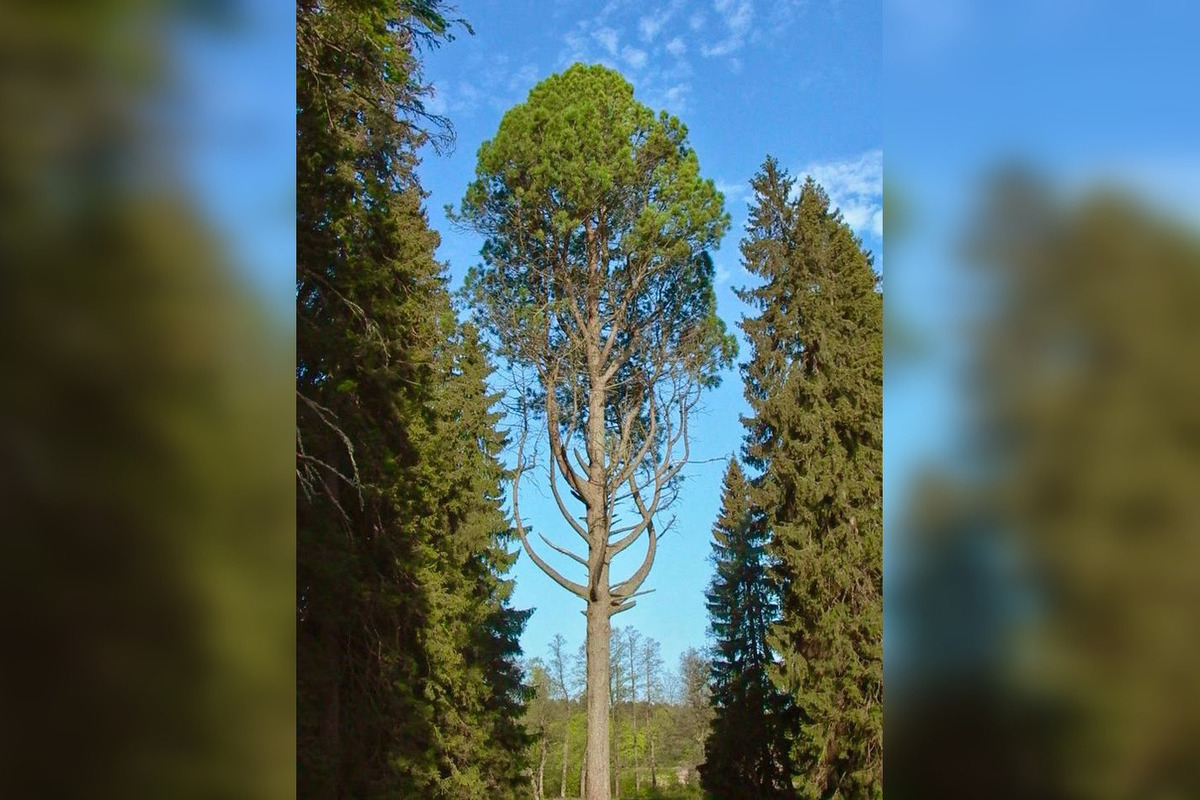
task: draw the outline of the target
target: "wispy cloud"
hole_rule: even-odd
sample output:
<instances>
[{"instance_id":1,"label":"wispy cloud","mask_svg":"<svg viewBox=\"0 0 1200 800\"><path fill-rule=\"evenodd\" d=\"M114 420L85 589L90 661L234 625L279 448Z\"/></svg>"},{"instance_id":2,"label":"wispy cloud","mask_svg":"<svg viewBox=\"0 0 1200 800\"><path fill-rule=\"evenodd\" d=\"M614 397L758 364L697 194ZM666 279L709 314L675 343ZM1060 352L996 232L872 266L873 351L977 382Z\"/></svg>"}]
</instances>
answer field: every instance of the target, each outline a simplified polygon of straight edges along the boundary
<instances>
[{"instance_id":1,"label":"wispy cloud","mask_svg":"<svg viewBox=\"0 0 1200 800\"><path fill-rule=\"evenodd\" d=\"M592 35L605 49L609 55L615 56L618 51L619 37L617 31L611 28L606 28L597 29Z\"/></svg>"},{"instance_id":2,"label":"wispy cloud","mask_svg":"<svg viewBox=\"0 0 1200 800\"><path fill-rule=\"evenodd\" d=\"M690 80L691 67L686 58L688 47L681 35L667 38L685 23L677 14L684 4L681 0L675 0L663 10L637 17L628 3L617 7L620 0L606 4L596 15L578 21L563 37L564 46L559 58L559 68L565 68L575 62L598 63L620 70L634 85L641 100L655 108L665 108L676 114L684 113L691 88Z\"/></svg>"},{"instance_id":3,"label":"wispy cloud","mask_svg":"<svg viewBox=\"0 0 1200 800\"><path fill-rule=\"evenodd\" d=\"M701 46L701 53L707 57L712 57L730 55L737 52L745 45L752 30L755 16L753 0L714 0L713 9L720 19L724 29L722 38L715 43Z\"/></svg>"},{"instance_id":4,"label":"wispy cloud","mask_svg":"<svg viewBox=\"0 0 1200 800\"><path fill-rule=\"evenodd\" d=\"M431 113L440 115L451 114L468 117L474 114L479 108L484 98L484 93L472 83L465 81L447 82L434 82L432 97L426 103L426 109Z\"/></svg>"},{"instance_id":5,"label":"wispy cloud","mask_svg":"<svg viewBox=\"0 0 1200 800\"><path fill-rule=\"evenodd\" d=\"M621 53L623 60L631 67L635 69L639 69L646 65L648 57L646 51L628 46L626 46Z\"/></svg>"},{"instance_id":6,"label":"wispy cloud","mask_svg":"<svg viewBox=\"0 0 1200 800\"><path fill-rule=\"evenodd\" d=\"M824 188L830 199L831 204L839 208L847 224L860 235L882 237L883 225L882 191L883 187L883 153L881 149L872 149L854 158L809 164L801 171L801 175L809 175Z\"/></svg>"},{"instance_id":7,"label":"wispy cloud","mask_svg":"<svg viewBox=\"0 0 1200 800\"><path fill-rule=\"evenodd\" d=\"M719 179L715 181L716 189L724 195L727 201L731 202L741 200L748 200L750 193L749 187L747 182L727 181Z\"/></svg>"}]
</instances>

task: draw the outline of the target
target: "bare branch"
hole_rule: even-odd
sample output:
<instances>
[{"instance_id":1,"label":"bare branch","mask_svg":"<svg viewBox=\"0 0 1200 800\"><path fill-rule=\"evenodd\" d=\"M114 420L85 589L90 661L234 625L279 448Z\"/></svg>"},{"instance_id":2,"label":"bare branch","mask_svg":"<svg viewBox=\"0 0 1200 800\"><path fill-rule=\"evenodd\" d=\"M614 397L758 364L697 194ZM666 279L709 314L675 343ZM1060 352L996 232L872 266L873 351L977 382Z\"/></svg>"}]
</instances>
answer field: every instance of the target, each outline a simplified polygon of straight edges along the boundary
<instances>
[{"instance_id":1,"label":"bare branch","mask_svg":"<svg viewBox=\"0 0 1200 800\"><path fill-rule=\"evenodd\" d=\"M517 456L517 464L514 472L512 501L515 528L524 548L536 565L557 583L564 588L583 599L587 599L587 591L585 587L564 577L539 556L529 543L524 525L519 512L519 487L522 474L526 468L524 461L524 450L528 434L528 415L524 414L522 432L518 443Z\"/></svg>"},{"instance_id":2,"label":"bare branch","mask_svg":"<svg viewBox=\"0 0 1200 800\"><path fill-rule=\"evenodd\" d=\"M562 554L567 556L583 566L587 567L587 561L583 558L561 546L557 545L544 535L539 532L539 536L549 547Z\"/></svg>"}]
</instances>

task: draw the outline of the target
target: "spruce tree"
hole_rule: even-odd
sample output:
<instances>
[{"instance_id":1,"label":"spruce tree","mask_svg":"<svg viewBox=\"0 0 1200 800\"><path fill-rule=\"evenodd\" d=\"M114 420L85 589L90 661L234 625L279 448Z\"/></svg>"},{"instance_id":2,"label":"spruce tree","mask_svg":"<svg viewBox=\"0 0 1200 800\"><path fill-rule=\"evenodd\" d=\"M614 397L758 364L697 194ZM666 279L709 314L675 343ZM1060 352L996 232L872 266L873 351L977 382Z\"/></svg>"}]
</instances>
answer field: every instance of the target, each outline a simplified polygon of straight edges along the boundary
<instances>
[{"instance_id":1,"label":"spruce tree","mask_svg":"<svg viewBox=\"0 0 1200 800\"><path fill-rule=\"evenodd\" d=\"M503 444L486 381L490 368L474 329L457 324L422 204L424 196L415 175L417 149L427 141L417 46L448 39L451 25L438 2L340 2L300 3L297 22L297 420L298 792L301 797L417 796L455 799L513 797L518 790L526 739L519 720L525 695L516 661L525 614L508 608L511 585L501 577L515 557L507 551L508 525L502 511L502 469L497 459Z\"/></svg>"},{"instance_id":2,"label":"spruce tree","mask_svg":"<svg viewBox=\"0 0 1200 800\"><path fill-rule=\"evenodd\" d=\"M772 659L767 643L768 628L778 615L772 582L767 573L766 532L750 508L749 485L737 459L731 459L725 476L720 516L714 528L713 557L716 571L706 597L714 643L711 676L713 718L705 749L705 763L700 766L701 785L715 800L792 797L790 764L785 724L787 700L772 684L767 671Z\"/></svg>"},{"instance_id":3,"label":"spruce tree","mask_svg":"<svg viewBox=\"0 0 1200 800\"><path fill-rule=\"evenodd\" d=\"M769 158L751 183L756 195L742 248L745 269L763 282L739 293L760 314L741 323L754 353L742 370L752 414L747 419L746 463L762 473L751 489L751 504L764 511L781 602L781 615L768 640L783 661L772 677L792 697L800 716L791 747L802 794L807 797L881 797L882 793L882 300L871 257L811 177L795 192L795 182Z\"/></svg>"}]
</instances>

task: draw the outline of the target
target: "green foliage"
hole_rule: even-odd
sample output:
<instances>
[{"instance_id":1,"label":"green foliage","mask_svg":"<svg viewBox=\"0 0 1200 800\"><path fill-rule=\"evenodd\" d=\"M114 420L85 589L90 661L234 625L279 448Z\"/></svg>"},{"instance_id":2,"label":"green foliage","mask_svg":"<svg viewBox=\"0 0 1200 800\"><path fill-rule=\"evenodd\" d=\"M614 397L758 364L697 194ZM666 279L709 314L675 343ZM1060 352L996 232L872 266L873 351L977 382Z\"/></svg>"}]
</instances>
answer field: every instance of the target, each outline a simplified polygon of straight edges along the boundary
<instances>
[{"instance_id":1,"label":"green foliage","mask_svg":"<svg viewBox=\"0 0 1200 800\"><path fill-rule=\"evenodd\" d=\"M476 177L462 201L461 218L485 235L484 266L471 272L467 287L484 329L497 338L499 353L518 364L545 363L550 357L565 359L572 374L586 374L586 358L576 333L593 323L618 340L622 374L642 370L646 380L663 372L653 363L664 358L703 381L712 382L716 369L730 362L737 345L715 313L712 264L705 251L716 247L729 222L714 182L700 177L698 159L687 143L685 125L665 112L658 117L633 99L633 88L617 73L604 67L577 65L536 85L527 101L506 112L496 137L480 146Z\"/></svg>"},{"instance_id":2,"label":"green foliage","mask_svg":"<svg viewBox=\"0 0 1200 800\"><path fill-rule=\"evenodd\" d=\"M751 504L764 511L781 599L781 620L773 627L768 643L783 659L773 678L792 698L801 716L791 749L803 797L882 796L882 301L871 258L811 178L795 193L795 182L769 158L752 183L755 199L742 248L745 268L763 282L739 295L760 313L742 323L754 353L743 372L752 415L747 418L746 461L761 473L751 486Z\"/></svg>"},{"instance_id":3,"label":"green foliage","mask_svg":"<svg viewBox=\"0 0 1200 800\"><path fill-rule=\"evenodd\" d=\"M752 513L748 483L737 460L731 458L725 478L720 516L714 528L713 557L716 572L707 595L707 605L714 642L711 681L714 716L705 746L705 763L700 766L701 784L711 797L726 800L791 796L791 771L786 734L788 699L774 688L767 673L772 660L767 643L768 628L779 616L774 587L767 573L769 561L765 550L767 535L760 514Z\"/></svg>"},{"instance_id":4,"label":"green foliage","mask_svg":"<svg viewBox=\"0 0 1200 800\"><path fill-rule=\"evenodd\" d=\"M516 660L526 613L510 609L511 582L501 578L516 557L508 551L508 524L501 510L503 471L497 459L503 444L486 381L491 368L474 328L456 323L414 173L416 149L428 135L413 122L423 114L416 46L450 37L439 2L388 3L359 1L300 4L298 19L297 125L298 141L297 387L298 469L298 768L300 797L417 796L444 798L512 797L518 790L526 735L519 721L525 694Z\"/></svg>"}]
</instances>

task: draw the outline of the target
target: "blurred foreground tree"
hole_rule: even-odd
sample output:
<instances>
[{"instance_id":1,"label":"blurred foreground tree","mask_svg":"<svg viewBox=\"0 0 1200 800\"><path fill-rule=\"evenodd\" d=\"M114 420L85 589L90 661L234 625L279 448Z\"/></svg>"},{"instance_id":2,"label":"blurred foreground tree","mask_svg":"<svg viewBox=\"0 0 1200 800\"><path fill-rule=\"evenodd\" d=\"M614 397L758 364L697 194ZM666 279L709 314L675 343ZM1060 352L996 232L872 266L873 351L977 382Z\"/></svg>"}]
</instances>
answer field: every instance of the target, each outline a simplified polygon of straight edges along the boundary
<instances>
[{"instance_id":1,"label":"blurred foreground tree","mask_svg":"<svg viewBox=\"0 0 1200 800\"><path fill-rule=\"evenodd\" d=\"M278 403L290 394L289 332L268 314L233 267L232 250L181 187L182 166L195 153L178 142L165 118L194 120L194 108L179 90L187 70L171 52L168 31L202 39L213 31L163 2L97 2L65 10L52 4L5 3L0 8L0 324L4 345L0 350L0 628L5 654L0 660L0 795L7 797L141 798L294 797L291 594L293 554L290 485L277 479L291 468L280 449L292 426Z\"/></svg>"},{"instance_id":2,"label":"blurred foreground tree","mask_svg":"<svg viewBox=\"0 0 1200 800\"><path fill-rule=\"evenodd\" d=\"M1062 717L1051 730L1042 725L1019 734L1038 738L1056 756L1059 790L1083 798L1188 797L1200 794L1200 549L1200 371L1194 367L1200 347L1200 236L1116 190L1093 191L1080 202L1064 203L1034 173L1010 170L993 181L971 240L971 253L996 301L985 319L971 376L977 412L973 453L996 482L987 488L983 510L993 527L1016 533L1008 542L1034 575L1040 612L1036 629L1019 652L1006 643L1006 666L1030 695L1053 697Z\"/></svg>"}]
</instances>

